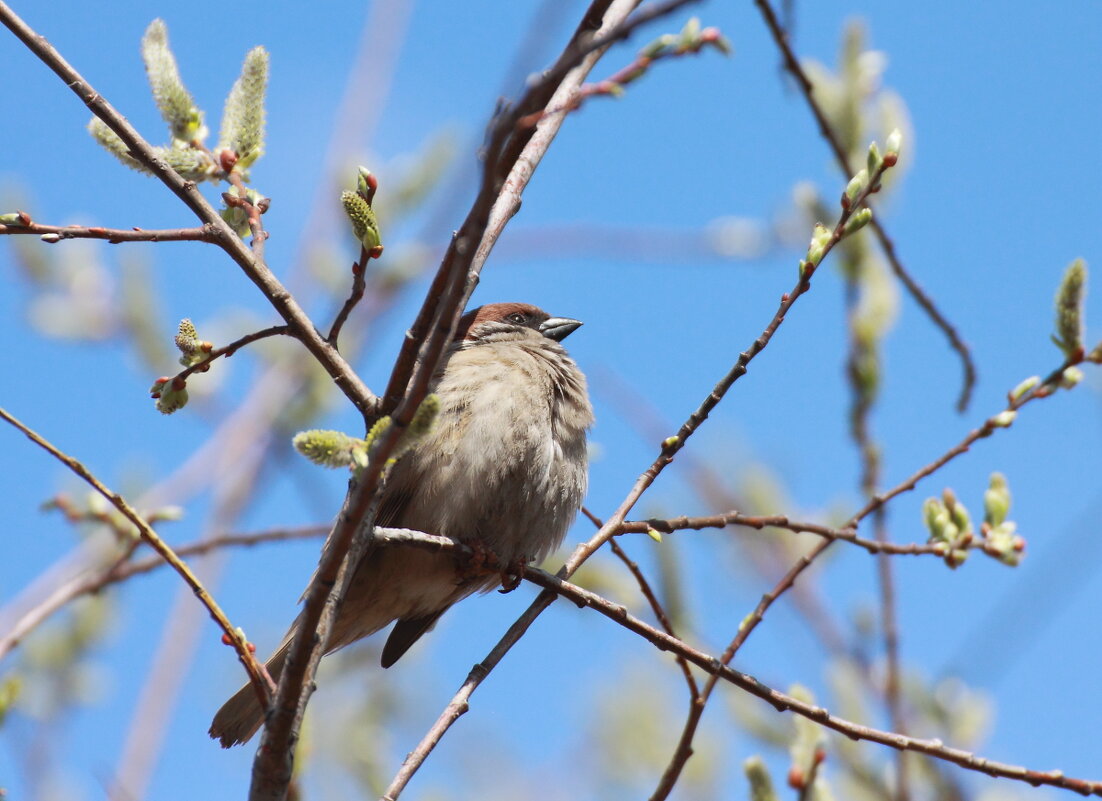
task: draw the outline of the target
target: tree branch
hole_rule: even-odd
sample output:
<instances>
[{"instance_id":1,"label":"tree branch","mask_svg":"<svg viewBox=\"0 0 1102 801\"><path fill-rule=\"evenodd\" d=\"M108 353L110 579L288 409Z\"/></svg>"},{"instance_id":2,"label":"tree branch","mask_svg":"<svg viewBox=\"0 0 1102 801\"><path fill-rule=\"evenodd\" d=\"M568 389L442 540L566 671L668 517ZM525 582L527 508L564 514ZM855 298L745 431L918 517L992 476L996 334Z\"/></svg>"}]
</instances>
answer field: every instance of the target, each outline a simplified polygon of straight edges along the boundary
<instances>
[{"instance_id":1,"label":"tree branch","mask_svg":"<svg viewBox=\"0 0 1102 801\"><path fill-rule=\"evenodd\" d=\"M299 305L259 256L250 249L207 201L193 182L185 180L170 167L141 136L45 39L30 28L6 3L0 2L0 21L63 81L127 146L132 156L144 165L191 209L218 245L239 265L246 275L261 291L284 320L293 333L320 363L345 395L367 419L377 414L378 400L334 347L325 340Z\"/></svg>"},{"instance_id":2,"label":"tree branch","mask_svg":"<svg viewBox=\"0 0 1102 801\"><path fill-rule=\"evenodd\" d=\"M976 368L970 351L954 327L937 307L933 300L909 273L899 258L892 240L878 217L874 216L871 226L892 270L913 298L937 327L941 330L960 359L963 371L962 387L957 403L957 411L962 412L968 408L976 380ZM818 125L821 136L826 141L843 173L847 176L853 175L848 156L825 114L815 97L813 86L788 42L787 33L781 25L768 0L754 0L782 56L785 68L794 78Z\"/></svg>"},{"instance_id":3,"label":"tree branch","mask_svg":"<svg viewBox=\"0 0 1102 801\"><path fill-rule=\"evenodd\" d=\"M172 229L110 229L101 227L61 226L34 223L23 225L0 225L0 235L38 235L43 242L54 243L70 239L93 239L104 240L111 244L134 242L168 242L197 241L211 243L218 242L215 234L206 226Z\"/></svg>"},{"instance_id":4,"label":"tree branch","mask_svg":"<svg viewBox=\"0 0 1102 801\"><path fill-rule=\"evenodd\" d=\"M192 590L224 633L224 637L234 648L262 702L266 704L270 691L258 664L244 636L231 622L189 567L128 503L125 499L105 486L80 462L60 450L6 411L0 407L0 417L26 435L30 440L50 454L91 486L110 503L139 530L141 538L145 541L176 571Z\"/></svg>"}]
</instances>

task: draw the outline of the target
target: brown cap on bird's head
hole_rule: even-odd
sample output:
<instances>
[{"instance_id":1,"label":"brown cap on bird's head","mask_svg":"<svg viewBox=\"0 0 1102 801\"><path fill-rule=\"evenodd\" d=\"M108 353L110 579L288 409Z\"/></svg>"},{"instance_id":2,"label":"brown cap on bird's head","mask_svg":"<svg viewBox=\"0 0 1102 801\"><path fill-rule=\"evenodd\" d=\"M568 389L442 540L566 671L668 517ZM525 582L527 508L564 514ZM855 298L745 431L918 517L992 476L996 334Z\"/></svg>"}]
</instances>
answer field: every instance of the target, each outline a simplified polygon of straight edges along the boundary
<instances>
[{"instance_id":1,"label":"brown cap on bird's head","mask_svg":"<svg viewBox=\"0 0 1102 801\"><path fill-rule=\"evenodd\" d=\"M553 317L534 305L516 302L506 302L483 305L467 312L460 319L455 336L455 341L477 341L489 333L499 332L512 328L530 328L555 341L560 341L582 325L581 321L570 318Z\"/></svg>"}]
</instances>

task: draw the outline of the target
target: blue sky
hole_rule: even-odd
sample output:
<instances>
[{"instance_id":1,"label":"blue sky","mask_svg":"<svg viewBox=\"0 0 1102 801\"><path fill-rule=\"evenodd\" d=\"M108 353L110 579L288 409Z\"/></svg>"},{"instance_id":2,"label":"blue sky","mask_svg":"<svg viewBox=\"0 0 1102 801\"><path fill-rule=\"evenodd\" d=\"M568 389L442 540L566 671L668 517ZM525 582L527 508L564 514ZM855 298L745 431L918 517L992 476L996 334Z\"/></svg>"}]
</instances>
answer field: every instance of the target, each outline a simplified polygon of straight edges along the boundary
<instances>
[{"instance_id":1,"label":"blue sky","mask_svg":"<svg viewBox=\"0 0 1102 801\"><path fill-rule=\"evenodd\" d=\"M794 280L798 248L775 246L755 260L722 259L700 245L714 221L733 216L767 223L790 208L794 184L808 180L830 198L844 186L800 96L779 72L777 53L751 3L706 3L651 27L608 55L593 75L612 74L654 35L678 29L691 12L725 31L736 51L662 63L618 100L594 99L567 121L482 277L475 301L526 300L587 323L567 344L591 379L598 418L588 507L609 515L657 450L625 412L619 381L654 407L670 434L758 334ZM1004 404L1006 390L1060 361L1050 341L1052 297L1063 268L1077 256L1101 264L1097 79L1102 72L1102 9L1085 3L1054 10L1035 4L875 4L798 3L794 43L799 53L833 66L846 19L864 18L872 45L889 59L884 78L910 111L909 168L882 212L903 259L972 346L981 377L968 413L953 412L960 371L939 333L906 297L885 346L885 379L873 425L885 448L885 480L893 484L942 453ZM903 658L926 679L954 671L994 700L998 712L980 752L994 759L1098 779L1097 713L1101 706L1097 519L1102 501L1098 377L1089 371L1083 386L1026 408L1012 429L992 437L890 507L893 538L922 541L921 500L951 485L976 515L991 470L1006 472L1016 499L1011 515L1029 542L1027 559L1015 571L976 556L957 572L928 557L896 561ZM335 119L367 13L363 3L331 2L294 15L277 8L249 20L228 19L224 5L198 0L183 8L147 2L114 2L108 19L99 5L63 1L13 5L149 138L159 142L163 130L142 75L137 43L151 18L164 17L186 83L216 129L221 103L247 49L262 43L272 54L267 155L253 168L254 184L270 197L268 260L279 275L291 277L319 182L327 169ZM423 245L441 247L474 193L473 153L497 95L517 93L519 77L549 62L568 35L582 4L542 25L514 70L515 46L528 29L536 3L420 3L395 21L399 55L384 103L385 47L365 57L372 135L344 132L345 162L369 164L388 187L436 137L449 136L456 153L449 204L436 195L421 213L383 233L392 253L431 230ZM773 475L790 499L780 511L805 519L858 507L858 459L846 435L842 283L825 267L763 355L637 509L639 515L708 513L684 469L689 457L710 462L726 481ZM194 408L164 419L145 395L152 377L123 342L73 343L29 334L26 321L33 295L6 244L0 250L0 404L81 458L112 486L147 486L179 465L212 429L211 418ZM408 792L418 798L460 776L472 746L488 738L521 752L517 781L528 788L570 756L609 676L644 674L682 710L676 672L664 656L588 614L557 603L475 697L473 708ZM0 36L6 107L0 189L43 222L175 228L190 223L186 210L159 183L121 168L84 133L88 112L48 70L8 35ZM95 799L112 773L178 583L168 574L136 581L114 597L119 619L95 654L95 693L64 735L65 788ZM208 716L242 677L212 625L204 625L150 788L162 799L244 792L252 751L221 752L205 739ZM532 595L526 588L461 604L405 665L363 674L375 692L416 693L412 719L385 742L390 771ZM92 253L113 277L127 258L152 265L166 344L181 316L203 322L233 312L227 331L276 322L254 287L215 249L193 243L82 250L67 243L40 247L50 255ZM59 466L10 431L0 434L7 558L0 561L0 605L75 545L73 532L38 511L40 500L75 485ZM718 652L771 581L741 570L728 540L755 535L727 530L624 543L638 560L653 567L655 547L677 548L700 643ZM263 650L278 640L315 560L312 545L235 553L225 565L219 599ZM783 687L797 680L823 691L826 660L789 604L782 601L740 655L736 666ZM310 473L313 503L304 502L284 463L267 472L263 491L238 522L242 530L323 520L340 502L342 476ZM847 622L875 601L874 564L864 552L839 547L818 581L838 620ZM418 307L424 282L414 282L384 318L359 366L370 387L381 388L404 326ZM22 774L11 745L30 725L15 719L0 734L0 786L23 798ZM165 534L182 543L200 535L211 501L204 495ZM335 204L323 208L313 235L350 246ZM235 357L226 404L247 385L251 356ZM718 742L723 759L736 763L757 748L741 737ZM517 718L517 708L546 710L551 721L535 729ZM352 428L355 418L337 405L322 423ZM1097 292L1087 300L1087 324L1102 318ZM729 732L724 704L715 704L715 731ZM589 535L583 520L571 532L572 543ZM736 783L722 797L744 797Z\"/></svg>"}]
</instances>

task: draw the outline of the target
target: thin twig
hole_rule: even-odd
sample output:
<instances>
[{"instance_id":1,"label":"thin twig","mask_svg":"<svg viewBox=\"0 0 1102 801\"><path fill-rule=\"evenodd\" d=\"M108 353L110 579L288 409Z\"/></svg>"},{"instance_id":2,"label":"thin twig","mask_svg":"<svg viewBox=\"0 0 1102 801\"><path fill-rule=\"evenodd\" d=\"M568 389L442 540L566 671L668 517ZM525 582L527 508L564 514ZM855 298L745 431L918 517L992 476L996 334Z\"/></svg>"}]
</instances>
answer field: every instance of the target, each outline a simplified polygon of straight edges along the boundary
<instances>
[{"instance_id":1,"label":"thin twig","mask_svg":"<svg viewBox=\"0 0 1102 801\"><path fill-rule=\"evenodd\" d=\"M129 547L105 567L78 575L56 588L52 594L23 615L0 640L0 661L33 631L58 611L79 597L100 592L107 587L155 570L168 564L160 555L132 561L133 547ZM319 537L328 532L329 526L312 526L296 529L282 529L245 534L230 534L176 547L175 552L181 558L203 555L226 547L249 547L257 544ZM133 541L135 546L141 541Z\"/></svg>"},{"instance_id":2,"label":"thin twig","mask_svg":"<svg viewBox=\"0 0 1102 801\"><path fill-rule=\"evenodd\" d=\"M765 329L746 351L740 354L736 363L683 424L676 435L666 439L657 458L638 478L621 504L595 535L577 547L557 574L566 579L614 535L638 500L694 433L737 380L747 372L747 366L768 344L796 300L809 290L817 265L803 260L797 282L792 291L783 295L777 311ZM467 709L467 699L554 598L553 593L542 593L514 623L480 665L476 665L439 718L405 760L384 796L382 801L394 801L445 732ZM819 264L844 236L846 223L862 205L873 187L877 186L884 170L891 165L885 165L868 179L868 183L842 212L834 230L822 248ZM541 119L536 131L559 120L561 115Z\"/></svg>"},{"instance_id":3,"label":"thin twig","mask_svg":"<svg viewBox=\"0 0 1102 801\"><path fill-rule=\"evenodd\" d=\"M214 349L202 360L175 375L174 380L185 380L193 374L199 372L206 372L212 362L222 357L229 358L238 350L248 344L269 337L290 334L289 326L284 325L274 326L247 334L221 348Z\"/></svg>"},{"instance_id":4,"label":"thin twig","mask_svg":"<svg viewBox=\"0 0 1102 801\"><path fill-rule=\"evenodd\" d=\"M1012 423L1013 415L1021 408L1032 401L1049 396L1055 391L1065 370L1081 361L1081 357L1068 359L1037 385L1017 398L1011 397L1003 412L986 420L984 424L968 433L958 444L927 465L921 468L905 480L888 490L875 495L859 510L850 519L844 527L852 527L895 497L903 493L914 489L918 482L932 474L949 462L968 451L975 442L991 435L997 429L1007 427L1010 423L1001 421L1002 415L1009 415Z\"/></svg>"},{"instance_id":5,"label":"thin twig","mask_svg":"<svg viewBox=\"0 0 1102 801\"><path fill-rule=\"evenodd\" d=\"M637 563L629 556L617 542L614 538L610 543L611 550L624 564L635 579L641 592L648 602L659 623L666 632L673 636L677 636L671 620L664 607ZM687 662L678 656L677 661L684 675L689 689L691 702L695 700L699 695L698 683ZM603 522L583 506L582 511L599 530Z\"/></svg>"},{"instance_id":6,"label":"thin twig","mask_svg":"<svg viewBox=\"0 0 1102 801\"><path fill-rule=\"evenodd\" d=\"M855 528L830 527L821 524L790 520L786 515L748 515L733 511L717 515L655 519L640 521L625 521L616 533L646 533L650 528L662 533L670 533L680 530L699 530L707 528L722 528L733 525L749 527L754 529L777 528L799 533L810 533L831 541L847 542L863 549L872 554L945 556L944 546L934 543L911 543L903 544L878 541L859 537ZM1000 550L981 540L977 539L961 547L982 551L993 558L1005 555Z\"/></svg>"},{"instance_id":7,"label":"thin twig","mask_svg":"<svg viewBox=\"0 0 1102 801\"><path fill-rule=\"evenodd\" d=\"M776 710L793 712L853 739L874 742L897 749L921 753L994 777L1009 778L1035 786L1046 785L1069 790L1085 795L1102 796L1102 782L1068 777L1060 770L1040 771L990 760L961 749L947 747L939 739L919 739L873 728L831 715L827 709L807 703L773 689L752 676L724 665L714 657L699 651L628 613L625 607L538 569L528 569L523 578L571 601L578 606L590 608L639 635L661 650L683 656L689 661L708 672L771 704Z\"/></svg>"},{"instance_id":8,"label":"thin twig","mask_svg":"<svg viewBox=\"0 0 1102 801\"><path fill-rule=\"evenodd\" d=\"M581 608L590 608L643 638L661 650L680 656L709 673L767 702L780 712L788 711L800 715L853 739L874 742L897 749L922 753L994 777L1001 777L1025 782L1033 786L1047 785L1070 790L1081 794L1102 796L1102 782L1066 777L1061 770L1039 771L989 760L966 751L945 746L940 740L915 738L873 728L831 715L827 709L797 699L772 688L752 676L724 665L721 660L695 649L679 639L633 616L621 605L537 568L529 567L524 572L524 579L544 589L542 595L561 596ZM471 549L448 538L406 529L377 528L376 534L379 545L414 547L466 556L474 555ZM499 565L489 564L487 569L497 569ZM485 667L479 664L473 671L481 671ZM467 710L457 708L458 715Z\"/></svg>"},{"instance_id":9,"label":"thin twig","mask_svg":"<svg viewBox=\"0 0 1102 801\"><path fill-rule=\"evenodd\" d=\"M339 353L320 334L309 317L259 256L247 246L203 196L194 182L185 180L168 165L118 111L102 96L41 36L32 29L4 2L0 2L0 21L70 88L94 114L119 136L132 156L177 195L210 231L218 246L238 264L249 279L254 282L302 343L324 368L339 388L366 418L374 417L378 408L378 400Z\"/></svg>"},{"instance_id":10,"label":"thin twig","mask_svg":"<svg viewBox=\"0 0 1102 801\"><path fill-rule=\"evenodd\" d=\"M859 488L863 495L870 497L876 493L881 481L882 461L880 448L873 439L870 417L877 393L874 378L867 373L883 369L875 340L859 334L858 304L862 265L854 258L845 271L845 309L848 337L846 371L851 397L849 416L849 430L862 465ZM885 656L885 676L883 692L892 730L907 735L907 726L901 699L901 672L892 558L882 550L876 557L881 634ZM900 750L896 755L895 801L910 801L907 755ZM888 544L886 510L882 507L873 514L874 540L883 545Z\"/></svg>"},{"instance_id":11,"label":"thin twig","mask_svg":"<svg viewBox=\"0 0 1102 801\"><path fill-rule=\"evenodd\" d=\"M558 128L554 120L547 120L530 136L515 132L501 121L513 119L514 113L499 115L489 149L479 194L443 260L412 330L408 333L388 386L383 409L391 412L392 426L378 443L363 478L350 492L308 592L254 765L250 800L282 799L291 776L292 749L317 665L324 650L333 617L357 563L371 546L371 532L367 525L357 537L356 530L373 519L378 473L423 400L485 258L504 225L519 206L519 196ZM574 91L594 64L599 52L581 59L578 68L563 69L561 79L546 77L528 90L517 108L522 108L547 91L554 100L560 93ZM431 323L426 330L416 331L420 323Z\"/></svg>"},{"instance_id":12,"label":"thin twig","mask_svg":"<svg viewBox=\"0 0 1102 801\"><path fill-rule=\"evenodd\" d=\"M365 277L366 269L370 256L365 246L361 248L359 259L352 266L352 273L353 279L349 297L345 301L335 318L326 339L334 348L338 347L338 340L340 332L350 313L363 297L366 284Z\"/></svg>"},{"instance_id":13,"label":"thin twig","mask_svg":"<svg viewBox=\"0 0 1102 801\"><path fill-rule=\"evenodd\" d=\"M962 412L968 408L976 380L976 368L970 351L955 328L937 307L933 300L909 273L896 253L894 243L878 218L874 216L871 226L892 270L913 298L947 338L951 347L957 352L963 368L962 388L957 401L957 411ZM794 78L818 125L820 133L830 148L843 173L847 176L853 175L848 156L827 117L814 95L814 87L789 44L787 35L768 0L754 0L783 58L785 68Z\"/></svg>"},{"instance_id":14,"label":"thin twig","mask_svg":"<svg viewBox=\"0 0 1102 801\"><path fill-rule=\"evenodd\" d=\"M504 227L519 208L521 194L562 123L562 114L543 119L535 128L517 125L518 121L535 112L563 105L577 90L602 53L614 43L631 35L639 26L698 0L669 0L655 4L627 18L627 13L616 15L617 22L604 26L611 0L594 0L555 64L533 83L514 106L501 109L490 123L479 192L464 222L453 236L417 318L407 333L382 400L384 414L397 407L420 362L434 366L451 336L465 301L476 285L478 272ZM632 9L639 1L632 0Z\"/></svg>"},{"instance_id":15,"label":"thin twig","mask_svg":"<svg viewBox=\"0 0 1102 801\"><path fill-rule=\"evenodd\" d=\"M141 537L181 576L213 618L237 653L262 703L266 705L270 690L244 636L231 622L189 567L174 551L121 496L111 490L102 483L79 461L63 452L0 407L0 417L19 430L33 442L48 452L96 490L139 530Z\"/></svg>"},{"instance_id":16,"label":"thin twig","mask_svg":"<svg viewBox=\"0 0 1102 801\"><path fill-rule=\"evenodd\" d=\"M25 225L0 225L0 235L39 235L43 242L54 243L70 239L93 239L104 240L111 244L135 242L175 242L194 241L214 243L218 240L212 230L205 226L171 229L112 229L101 227L61 226L33 223Z\"/></svg>"}]
</instances>

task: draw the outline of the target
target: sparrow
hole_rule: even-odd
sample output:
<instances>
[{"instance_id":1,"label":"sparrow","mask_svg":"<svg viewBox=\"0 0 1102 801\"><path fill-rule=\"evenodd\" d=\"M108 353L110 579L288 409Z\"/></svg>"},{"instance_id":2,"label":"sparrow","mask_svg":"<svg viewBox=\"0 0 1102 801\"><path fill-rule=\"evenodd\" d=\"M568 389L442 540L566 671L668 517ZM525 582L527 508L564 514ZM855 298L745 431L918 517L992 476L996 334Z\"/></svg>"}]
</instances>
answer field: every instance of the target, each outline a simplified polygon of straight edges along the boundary
<instances>
[{"instance_id":1,"label":"sparrow","mask_svg":"<svg viewBox=\"0 0 1102 801\"><path fill-rule=\"evenodd\" d=\"M554 317L533 305L512 302L483 305L464 314L430 389L439 397L440 408L433 428L393 466L382 491L376 524L442 535L494 554L500 564L515 565L541 561L560 545L583 500L587 486L586 433L594 421L585 378L560 342L583 324L572 318ZM328 647L330 653L396 622L382 650L381 666L390 667L458 601L474 593L488 591L501 582L500 574L471 575L449 554L398 546L372 549L357 566L333 626ZM248 684L227 701L215 715L209 734L227 747L248 741L262 725L266 713ZM266 666L273 679L278 681L295 628L294 624Z\"/></svg>"}]
</instances>

